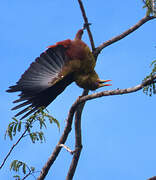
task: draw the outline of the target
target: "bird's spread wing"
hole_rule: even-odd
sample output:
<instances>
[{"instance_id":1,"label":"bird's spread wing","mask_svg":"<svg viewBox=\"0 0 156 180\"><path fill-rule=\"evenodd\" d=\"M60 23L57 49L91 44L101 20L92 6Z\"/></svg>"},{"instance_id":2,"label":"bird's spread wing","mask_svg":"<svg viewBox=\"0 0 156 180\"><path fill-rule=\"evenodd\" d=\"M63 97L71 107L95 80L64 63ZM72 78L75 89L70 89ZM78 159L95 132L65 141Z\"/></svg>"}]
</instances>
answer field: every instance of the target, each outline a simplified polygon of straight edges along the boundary
<instances>
[{"instance_id":1,"label":"bird's spread wing","mask_svg":"<svg viewBox=\"0 0 156 180\"><path fill-rule=\"evenodd\" d=\"M16 106L11 110L14 110L20 108L27 105L27 107L15 115L16 116L17 116L26 112L28 112L20 119L24 118L30 114L34 112L38 111L39 107L45 107L49 105L67 86L73 82L73 77L71 72L71 74L67 74L65 77L61 77L60 74L64 65L68 60L68 58L65 53L65 49L62 45L58 45L48 49L37 58L36 59L25 72L21 77L19 81L17 82L15 86L11 86L7 91L8 92L14 92L21 91L21 95L20 93L19 96L20 98L13 102L15 103L19 102L24 101L24 102Z\"/></svg>"}]
</instances>

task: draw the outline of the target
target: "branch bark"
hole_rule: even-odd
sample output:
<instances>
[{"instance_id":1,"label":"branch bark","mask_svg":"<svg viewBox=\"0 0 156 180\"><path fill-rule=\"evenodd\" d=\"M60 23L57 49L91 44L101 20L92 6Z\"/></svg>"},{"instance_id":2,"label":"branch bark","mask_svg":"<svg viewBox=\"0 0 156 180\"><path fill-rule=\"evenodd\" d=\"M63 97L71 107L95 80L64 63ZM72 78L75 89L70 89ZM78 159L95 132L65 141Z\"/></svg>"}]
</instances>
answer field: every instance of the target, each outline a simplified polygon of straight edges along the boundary
<instances>
[{"instance_id":1,"label":"branch bark","mask_svg":"<svg viewBox=\"0 0 156 180\"><path fill-rule=\"evenodd\" d=\"M90 23L88 22L88 18L87 18L85 10L83 4L81 0L78 0L78 1L82 15L83 18L85 23L84 24L84 28L88 29L87 30L91 45L92 49L93 52L95 49L94 41L93 38L92 34L90 30L90 26L89 28Z\"/></svg>"},{"instance_id":2,"label":"branch bark","mask_svg":"<svg viewBox=\"0 0 156 180\"><path fill-rule=\"evenodd\" d=\"M108 46L124 38L136 30L144 24L149 21L155 18L156 18L156 17L152 16L146 16L144 17L140 20L133 26L127 30L117 36L116 36L109 40L103 43L96 48L94 52L93 52L96 57L98 56L98 55L102 50L103 49Z\"/></svg>"},{"instance_id":3,"label":"branch bark","mask_svg":"<svg viewBox=\"0 0 156 180\"><path fill-rule=\"evenodd\" d=\"M60 145L60 144L64 144L65 143L70 132L72 128L71 128L73 120L74 113L72 112L75 112L76 108L75 110L76 106L74 106L70 109L67 120L65 121L67 122L63 133L59 141L51 155L48 160L43 167L40 174L37 179L38 180L44 180L44 179L48 173L48 172L50 168L53 164L55 160L60 152L62 148ZM78 99L77 99L74 104L77 103Z\"/></svg>"},{"instance_id":4,"label":"branch bark","mask_svg":"<svg viewBox=\"0 0 156 180\"><path fill-rule=\"evenodd\" d=\"M74 112L75 114L74 110L76 110L77 106L82 103L86 102L86 101L98 98L105 96L121 95L131 93L136 92L144 88L145 86L150 85L154 83L156 83L156 74L154 75L143 82L135 86L123 89L118 89L106 91L104 91L97 93L93 93L93 94L80 97L72 106L71 108L73 109L72 114L71 114L73 118L73 116Z\"/></svg>"},{"instance_id":5,"label":"branch bark","mask_svg":"<svg viewBox=\"0 0 156 180\"><path fill-rule=\"evenodd\" d=\"M72 112L75 113L75 151L70 167L67 175L66 180L71 180L73 177L75 173L76 168L78 163L82 148L82 144L81 127L81 116L83 111L84 105L85 107L85 102L84 102L77 107L76 105L76 112ZM84 20L84 28L88 29L87 30L91 45L92 49L93 53L95 49L95 46L93 38L89 25L91 25L88 21L88 19L86 15L85 9L81 0L78 0L78 1L82 15L82 16ZM88 90L84 90L81 97L88 95L89 91ZM74 107L73 105L72 107Z\"/></svg>"},{"instance_id":6,"label":"branch bark","mask_svg":"<svg viewBox=\"0 0 156 180\"><path fill-rule=\"evenodd\" d=\"M82 113L85 103L85 102L81 104L80 104L76 110L75 115L75 149L74 154L69 170L67 175L66 180L71 180L73 177L75 173L76 169L78 163L82 148L82 143L81 128L81 117ZM85 95L84 93L83 95Z\"/></svg>"}]
</instances>

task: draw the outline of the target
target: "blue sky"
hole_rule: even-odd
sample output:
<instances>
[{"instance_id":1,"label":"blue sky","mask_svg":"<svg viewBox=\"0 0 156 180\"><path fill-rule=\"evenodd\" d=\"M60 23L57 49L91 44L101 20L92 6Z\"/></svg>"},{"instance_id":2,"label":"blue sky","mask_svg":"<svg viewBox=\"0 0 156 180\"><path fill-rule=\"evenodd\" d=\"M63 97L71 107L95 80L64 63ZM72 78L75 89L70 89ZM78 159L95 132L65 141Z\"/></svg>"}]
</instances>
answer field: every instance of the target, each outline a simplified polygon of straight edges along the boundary
<instances>
[{"instance_id":1,"label":"blue sky","mask_svg":"<svg viewBox=\"0 0 156 180\"><path fill-rule=\"evenodd\" d=\"M82 117L82 134L83 148L81 156L74 180L79 180L88 179L92 180L97 179L119 180L124 179L130 180L141 179L146 179L152 176L156 175L155 169L156 155L156 138L155 129L156 125L155 112L155 108L156 96L148 97L140 91L135 93L121 96L105 97L87 102ZM17 93L9 94L4 91L11 85L14 85L24 71L28 68L30 63L48 46L53 44L58 41L74 37L77 30L82 27L83 21L77 1L52 0L47 0L43 1L39 0L5 0L1 0L0 13L0 47L1 51L0 56L0 79L1 85L0 92L0 112L1 110L0 143L1 150L0 157L0 162L15 141L4 140L3 136L8 124L15 113L10 110L13 106L12 101L17 99ZM156 24L156 19L147 23L135 32L124 39L103 50L98 59L96 69L101 79L112 79L113 86L97 90L96 92L119 88L125 88L134 86L141 82L150 71L149 65L152 60L156 59L156 38L155 34ZM60 121L61 128L60 133L55 124L49 125L47 130L45 131L46 143L40 144L41 143L32 144L30 140L26 138L19 144L9 158L5 166L0 172L1 179L12 179L12 174L9 170L9 165L12 160L17 159L26 162L28 165L33 166L39 171L46 161L57 143L65 125L65 121L69 109L74 101L83 91L73 83L47 108L51 114ZM96 46L116 35L122 32L133 25L145 15L145 11L141 0L136 1L132 0L124 1L125 0L115 1L114 0L106 1L101 0L95 1L90 1L86 0L84 3L89 20L92 24L91 28L94 38ZM46 180L57 179L65 179L72 157L63 149L47 177ZM70 135L66 144L72 148L74 147L74 135L73 131ZM90 46L87 33L84 33L83 40ZM32 177L27 179L33 179Z\"/></svg>"}]
</instances>

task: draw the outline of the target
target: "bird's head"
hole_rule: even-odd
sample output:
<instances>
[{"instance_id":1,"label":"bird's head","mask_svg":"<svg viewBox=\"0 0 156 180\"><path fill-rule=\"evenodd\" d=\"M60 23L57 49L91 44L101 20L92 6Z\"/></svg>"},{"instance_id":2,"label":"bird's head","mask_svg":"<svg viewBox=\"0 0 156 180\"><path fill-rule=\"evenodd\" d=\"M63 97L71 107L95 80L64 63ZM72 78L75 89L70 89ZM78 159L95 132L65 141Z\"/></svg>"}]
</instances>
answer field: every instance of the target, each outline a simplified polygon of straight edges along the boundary
<instances>
[{"instance_id":1,"label":"bird's head","mask_svg":"<svg viewBox=\"0 0 156 180\"><path fill-rule=\"evenodd\" d=\"M84 73L81 77L81 75L78 75L76 81L77 85L85 89L91 90L95 90L101 87L108 86L112 85L110 84L106 84L104 83L108 82L112 80L100 80L96 72L95 71L91 71L93 72L87 73L85 76Z\"/></svg>"},{"instance_id":2,"label":"bird's head","mask_svg":"<svg viewBox=\"0 0 156 180\"><path fill-rule=\"evenodd\" d=\"M103 80L99 79L99 77L94 76L96 77L91 76L93 77L89 77L88 80L88 84L89 90L95 90L99 88L107 86L111 86L113 84L108 84L106 83L112 80Z\"/></svg>"}]
</instances>

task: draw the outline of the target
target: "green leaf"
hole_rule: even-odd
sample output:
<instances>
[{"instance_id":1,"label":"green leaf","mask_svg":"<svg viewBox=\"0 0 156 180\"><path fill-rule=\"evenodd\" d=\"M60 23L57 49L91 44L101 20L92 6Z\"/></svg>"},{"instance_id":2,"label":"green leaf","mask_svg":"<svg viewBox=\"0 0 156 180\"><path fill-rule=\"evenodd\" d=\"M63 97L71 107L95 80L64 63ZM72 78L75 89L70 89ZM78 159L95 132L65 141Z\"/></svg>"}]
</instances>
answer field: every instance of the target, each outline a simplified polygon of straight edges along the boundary
<instances>
[{"instance_id":1,"label":"green leaf","mask_svg":"<svg viewBox=\"0 0 156 180\"><path fill-rule=\"evenodd\" d=\"M26 164L23 164L23 165L22 169L24 174L26 174Z\"/></svg>"},{"instance_id":2,"label":"green leaf","mask_svg":"<svg viewBox=\"0 0 156 180\"><path fill-rule=\"evenodd\" d=\"M11 118L17 123L18 123L18 121L15 117Z\"/></svg>"},{"instance_id":3,"label":"green leaf","mask_svg":"<svg viewBox=\"0 0 156 180\"><path fill-rule=\"evenodd\" d=\"M20 121L19 120L18 127L18 132L22 131L21 130L21 126L22 122Z\"/></svg>"},{"instance_id":4,"label":"green leaf","mask_svg":"<svg viewBox=\"0 0 156 180\"><path fill-rule=\"evenodd\" d=\"M13 135L12 135L14 124L14 122L10 123L8 126L8 130L7 128L8 135L11 141L13 139Z\"/></svg>"},{"instance_id":5,"label":"green leaf","mask_svg":"<svg viewBox=\"0 0 156 180\"><path fill-rule=\"evenodd\" d=\"M148 85L143 88L143 91L146 95L151 96L153 95L151 94L156 94L156 86L155 85L156 81L154 81L153 84ZM150 65L150 67L153 67L152 71L149 75L144 78L143 82L149 78L156 74L156 60L152 61L152 63Z\"/></svg>"},{"instance_id":6,"label":"green leaf","mask_svg":"<svg viewBox=\"0 0 156 180\"><path fill-rule=\"evenodd\" d=\"M53 117L49 115L48 114L49 121L50 123L54 122L57 126L60 131L60 124L58 120Z\"/></svg>"},{"instance_id":7,"label":"green leaf","mask_svg":"<svg viewBox=\"0 0 156 180\"><path fill-rule=\"evenodd\" d=\"M12 117L13 121L9 123L8 127L5 134L5 139L7 135L8 137L9 135L10 140L14 139L13 138L13 136L15 136L18 130L18 133L21 129L21 124L22 122L17 120L14 116L13 119Z\"/></svg>"},{"instance_id":8,"label":"green leaf","mask_svg":"<svg viewBox=\"0 0 156 180\"><path fill-rule=\"evenodd\" d=\"M150 67L153 67L151 66L156 65L156 60L152 61L152 63L150 65Z\"/></svg>"},{"instance_id":9,"label":"green leaf","mask_svg":"<svg viewBox=\"0 0 156 180\"><path fill-rule=\"evenodd\" d=\"M45 139L44 134L42 131L38 133L39 137L41 141L42 144L43 140L45 143Z\"/></svg>"},{"instance_id":10,"label":"green leaf","mask_svg":"<svg viewBox=\"0 0 156 180\"><path fill-rule=\"evenodd\" d=\"M40 128L41 130L43 127L43 125L46 129L48 127L46 126L44 117L41 118L39 118Z\"/></svg>"},{"instance_id":11,"label":"green leaf","mask_svg":"<svg viewBox=\"0 0 156 180\"><path fill-rule=\"evenodd\" d=\"M28 165L25 165L27 164L21 161L15 160L10 164L10 170L14 170L13 171L21 173L18 171L21 169L24 175L25 174L26 174L28 170L29 174L30 174L34 173L35 169L34 167L30 167L30 169ZM20 180L20 176L19 175L15 175L13 176L16 180Z\"/></svg>"},{"instance_id":12,"label":"green leaf","mask_svg":"<svg viewBox=\"0 0 156 180\"><path fill-rule=\"evenodd\" d=\"M41 131L39 132L33 132L29 134L30 137L32 142L35 143L35 142L40 140L40 141L42 144L44 140L45 141L44 133Z\"/></svg>"},{"instance_id":13,"label":"green leaf","mask_svg":"<svg viewBox=\"0 0 156 180\"><path fill-rule=\"evenodd\" d=\"M18 172L21 166L22 169L22 171L25 175L26 174L26 170L27 166L24 162L16 160L15 160L11 163L10 167L10 171L11 170Z\"/></svg>"},{"instance_id":14,"label":"green leaf","mask_svg":"<svg viewBox=\"0 0 156 180\"><path fill-rule=\"evenodd\" d=\"M20 180L20 176L19 175L16 175L12 177L16 179L14 180Z\"/></svg>"},{"instance_id":15,"label":"green leaf","mask_svg":"<svg viewBox=\"0 0 156 180\"><path fill-rule=\"evenodd\" d=\"M17 160L16 160L12 161L12 163L10 165L10 170L14 169L14 168L16 165Z\"/></svg>"},{"instance_id":16,"label":"green leaf","mask_svg":"<svg viewBox=\"0 0 156 180\"><path fill-rule=\"evenodd\" d=\"M17 127L18 124L16 123L13 128L13 136L15 136L16 135L16 131Z\"/></svg>"},{"instance_id":17,"label":"green leaf","mask_svg":"<svg viewBox=\"0 0 156 180\"><path fill-rule=\"evenodd\" d=\"M32 142L33 143L35 143L35 134L34 133L30 133L29 135Z\"/></svg>"},{"instance_id":18,"label":"green leaf","mask_svg":"<svg viewBox=\"0 0 156 180\"><path fill-rule=\"evenodd\" d=\"M143 0L144 4L143 8L147 8L146 15L147 16L151 16L149 15L156 16L156 4L155 0Z\"/></svg>"}]
</instances>

